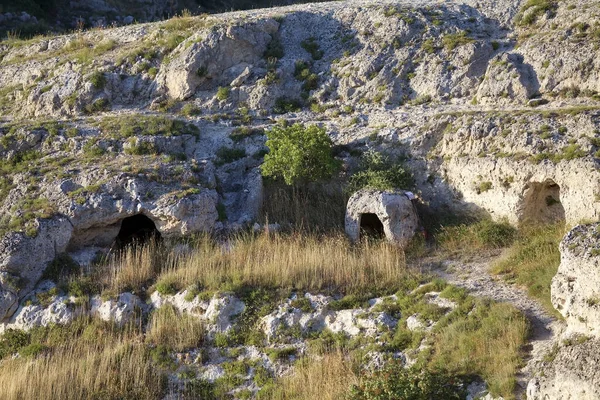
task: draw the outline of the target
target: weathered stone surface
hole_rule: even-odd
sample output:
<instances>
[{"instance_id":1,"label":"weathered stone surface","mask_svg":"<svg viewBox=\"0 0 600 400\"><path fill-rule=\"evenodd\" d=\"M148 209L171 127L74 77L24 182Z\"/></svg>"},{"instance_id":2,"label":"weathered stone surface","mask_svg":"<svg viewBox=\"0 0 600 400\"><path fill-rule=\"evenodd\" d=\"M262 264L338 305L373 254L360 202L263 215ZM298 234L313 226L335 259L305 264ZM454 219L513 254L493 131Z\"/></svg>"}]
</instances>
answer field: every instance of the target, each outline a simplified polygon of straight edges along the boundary
<instances>
[{"instance_id":1,"label":"weathered stone surface","mask_svg":"<svg viewBox=\"0 0 600 400\"><path fill-rule=\"evenodd\" d=\"M267 45L280 25L275 20L266 19L250 24L226 27L212 31L199 41L182 51L178 56L170 62L164 71L157 77L157 81L166 88L170 97L180 100L190 97L195 91L197 87L205 83L209 85L240 86L250 73L249 67L261 59Z\"/></svg>"},{"instance_id":2,"label":"weathered stone surface","mask_svg":"<svg viewBox=\"0 0 600 400\"><path fill-rule=\"evenodd\" d=\"M543 374L531 380L527 387L527 400L595 400L600 398L600 362L600 340L596 338L580 344L568 345L560 347L553 359L543 370Z\"/></svg>"},{"instance_id":3,"label":"weathered stone surface","mask_svg":"<svg viewBox=\"0 0 600 400\"><path fill-rule=\"evenodd\" d=\"M552 280L551 291L552 305L564 316L567 323L567 333L579 333L589 335L600 336L600 223L586 225L580 225L572 229L563 239L560 244L561 262L556 275Z\"/></svg>"},{"instance_id":4,"label":"weathered stone surface","mask_svg":"<svg viewBox=\"0 0 600 400\"><path fill-rule=\"evenodd\" d=\"M379 220L383 225L385 236L389 241L404 247L414 235L418 225L418 218L414 206L405 193L401 191L394 192L380 191L367 189L359 191L352 195L348 202L346 214L345 226L346 232L352 241L359 241L361 234L361 218L366 214L375 214Z\"/></svg>"},{"instance_id":5,"label":"weathered stone surface","mask_svg":"<svg viewBox=\"0 0 600 400\"><path fill-rule=\"evenodd\" d=\"M22 233L10 233L4 236L0 242L0 272L12 274L11 283L7 282L8 275L0 282L0 311L5 311L0 316L0 321L10 315L10 311L14 311L14 295L21 296L29 292L35 285L40 278L48 263L54 259L56 255L66 250L73 228L68 219L63 216L58 216L47 220L39 220L35 222L38 231L36 237L29 237Z\"/></svg>"},{"instance_id":6,"label":"weathered stone surface","mask_svg":"<svg viewBox=\"0 0 600 400\"><path fill-rule=\"evenodd\" d=\"M122 325L132 320L136 315L141 316L146 309L146 305L140 300L138 296L126 292L118 295L116 299L111 299L104 301L98 296L94 296L90 302L90 314L106 321L113 321L118 324Z\"/></svg>"}]
</instances>

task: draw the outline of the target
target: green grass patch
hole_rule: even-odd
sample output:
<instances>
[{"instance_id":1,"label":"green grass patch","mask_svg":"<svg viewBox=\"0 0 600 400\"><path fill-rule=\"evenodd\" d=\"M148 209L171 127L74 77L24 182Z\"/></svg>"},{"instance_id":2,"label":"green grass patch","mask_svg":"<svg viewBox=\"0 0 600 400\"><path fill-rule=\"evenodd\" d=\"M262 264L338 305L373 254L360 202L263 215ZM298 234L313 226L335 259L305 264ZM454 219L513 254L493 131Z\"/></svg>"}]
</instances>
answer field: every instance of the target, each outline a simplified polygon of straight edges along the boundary
<instances>
[{"instance_id":1,"label":"green grass patch","mask_svg":"<svg viewBox=\"0 0 600 400\"><path fill-rule=\"evenodd\" d=\"M561 225L547 225L549 226L523 228L519 233L517 239L504 258L496 263L492 268L492 272L502 275L507 281L526 287L529 295L541 302L548 312L556 316L560 316L551 303L550 296L550 287L551 281L557 271L560 261L559 243L565 233L565 228Z\"/></svg>"}]
</instances>

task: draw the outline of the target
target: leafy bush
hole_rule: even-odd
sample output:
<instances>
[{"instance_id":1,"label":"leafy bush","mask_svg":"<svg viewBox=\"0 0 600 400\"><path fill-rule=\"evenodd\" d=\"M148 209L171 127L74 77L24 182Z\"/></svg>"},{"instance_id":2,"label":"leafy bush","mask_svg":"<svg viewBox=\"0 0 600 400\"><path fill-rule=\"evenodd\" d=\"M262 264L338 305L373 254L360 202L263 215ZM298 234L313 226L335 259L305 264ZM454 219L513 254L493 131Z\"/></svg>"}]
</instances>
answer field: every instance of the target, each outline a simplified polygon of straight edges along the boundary
<instances>
[{"instance_id":1,"label":"leafy bush","mask_svg":"<svg viewBox=\"0 0 600 400\"><path fill-rule=\"evenodd\" d=\"M317 43L315 38L312 37L308 39L301 42L301 46L310 54L314 61L315 60L320 60L323 56L323 52L319 47L318 43Z\"/></svg>"},{"instance_id":2,"label":"leafy bush","mask_svg":"<svg viewBox=\"0 0 600 400\"><path fill-rule=\"evenodd\" d=\"M281 97L276 99L273 111L276 114L283 114L291 112L296 112L302 110L302 103L297 99L293 99L285 97Z\"/></svg>"},{"instance_id":3,"label":"leafy bush","mask_svg":"<svg viewBox=\"0 0 600 400\"><path fill-rule=\"evenodd\" d=\"M230 94L230 88L228 87L219 87L217 91L216 98L220 101L224 101L228 99Z\"/></svg>"},{"instance_id":4,"label":"leafy bush","mask_svg":"<svg viewBox=\"0 0 600 400\"><path fill-rule=\"evenodd\" d=\"M78 263L73 260L67 253L62 253L57 255L54 260L50 263L44 272L42 278L51 280L57 282L64 280L77 273L80 271L80 267Z\"/></svg>"},{"instance_id":5,"label":"leafy bush","mask_svg":"<svg viewBox=\"0 0 600 400\"><path fill-rule=\"evenodd\" d=\"M91 103L84 106L84 112L87 114L92 114L100 112L109 110L110 108L110 102L105 98L100 98Z\"/></svg>"},{"instance_id":6,"label":"leafy bush","mask_svg":"<svg viewBox=\"0 0 600 400\"><path fill-rule=\"evenodd\" d=\"M30 334L22 330L8 329L0 337L0 360L6 357L8 357L17 352L23 347L29 345L30 341Z\"/></svg>"},{"instance_id":7,"label":"leafy bush","mask_svg":"<svg viewBox=\"0 0 600 400\"><path fill-rule=\"evenodd\" d=\"M326 133L324 128L313 125L306 127L299 123L286 127L277 126L266 132L267 139L266 144L270 151L265 155L263 164L261 168L263 176L270 177L277 179L282 178L287 185L297 185L329 178L338 170L339 164L332 156L332 141Z\"/></svg>"},{"instance_id":8,"label":"leafy bush","mask_svg":"<svg viewBox=\"0 0 600 400\"><path fill-rule=\"evenodd\" d=\"M360 161L359 170L350 177L348 188L351 191L356 191L365 188L369 188L382 190L405 189L413 188L414 180L411 172L406 168L401 160L397 158L395 159L385 154L370 150L364 153Z\"/></svg>"},{"instance_id":9,"label":"leafy bush","mask_svg":"<svg viewBox=\"0 0 600 400\"><path fill-rule=\"evenodd\" d=\"M449 400L454 399L465 399L466 391L462 388L461 381L449 375L442 373L433 373L415 368L405 369L401 363L391 363L383 369L375 372L363 379L359 385L353 386L349 398L353 400L382 400L403 399L420 400L443 399Z\"/></svg>"},{"instance_id":10,"label":"leafy bush","mask_svg":"<svg viewBox=\"0 0 600 400\"><path fill-rule=\"evenodd\" d=\"M103 73L99 71L96 71L91 74L89 78L89 82L98 90L103 89L106 83L106 79Z\"/></svg>"},{"instance_id":11,"label":"leafy bush","mask_svg":"<svg viewBox=\"0 0 600 400\"><path fill-rule=\"evenodd\" d=\"M473 42L474 40L468 37L466 32L459 32L461 33L449 34L445 35L442 39L442 43L443 43L446 50L451 51L460 46Z\"/></svg>"},{"instance_id":12,"label":"leafy bush","mask_svg":"<svg viewBox=\"0 0 600 400\"><path fill-rule=\"evenodd\" d=\"M241 148L237 148L221 147L216 153L217 159L214 163L219 166L227 164L238 160L246 156L245 149Z\"/></svg>"},{"instance_id":13,"label":"leafy bush","mask_svg":"<svg viewBox=\"0 0 600 400\"><path fill-rule=\"evenodd\" d=\"M284 55L284 50L282 45L278 37L274 36L267 46L267 47L264 54L264 58L267 59L272 58L281 59Z\"/></svg>"}]
</instances>

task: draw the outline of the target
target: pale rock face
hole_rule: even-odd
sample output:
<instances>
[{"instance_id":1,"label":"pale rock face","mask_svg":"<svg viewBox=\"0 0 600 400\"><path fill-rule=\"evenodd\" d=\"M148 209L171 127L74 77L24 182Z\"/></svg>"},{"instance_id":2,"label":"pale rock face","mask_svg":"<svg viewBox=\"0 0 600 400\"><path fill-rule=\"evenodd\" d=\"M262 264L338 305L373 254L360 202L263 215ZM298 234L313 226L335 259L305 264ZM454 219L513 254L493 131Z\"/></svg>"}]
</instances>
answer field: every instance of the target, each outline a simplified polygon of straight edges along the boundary
<instances>
[{"instance_id":1,"label":"pale rock face","mask_svg":"<svg viewBox=\"0 0 600 400\"><path fill-rule=\"evenodd\" d=\"M43 306L38 303L36 295L40 294L44 294L56 286L52 281L42 281L28 297L31 301L31 304L22 304L16 311L9 320L0 324L0 332L10 329L17 329L27 331L35 327L51 324L65 324L70 322L84 310L75 305L76 298L64 295L57 295L52 297L47 305Z\"/></svg>"},{"instance_id":2,"label":"pale rock face","mask_svg":"<svg viewBox=\"0 0 600 400\"><path fill-rule=\"evenodd\" d=\"M122 325L132 320L138 312L140 315L146 308L145 304L137 296L127 292L126 293L122 293L115 299L111 299L104 301L98 296L94 296L91 300L91 308L90 313L105 321L113 321L118 324Z\"/></svg>"},{"instance_id":3,"label":"pale rock face","mask_svg":"<svg viewBox=\"0 0 600 400\"><path fill-rule=\"evenodd\" d=\"M210 32L200 41L183 50L179 55L168 64L165 71L159 74L157 81L166 88L170 97L180 100L190 97L198 87L205 84L214 78L222 86L240 86L250 74L250 66L260 60L273 35L280 25L273 19L266 19L242 26L231 26Z\"/></svg>"},{"instance_id":4,"label":"pale rock face","mask_svg":"<svg viewBox=\"0 0 600 400\"><path fill-rule=\"evenodd\" d=\"M199 317L204 316L209 305L209 302L200 300L197 296L190 301L185 299L188 293L187 289L174 295L162 295L157 292L153 292L150 298L150 304L157 309L167 304L171 305L181 312L185 312Z\"/></svg>"},{"instance_id":5,"label":"pale rock face","mask_svg":"<svg viewBox=\"0 0 600 400\"><path fill-rule=\"evenodd\" d=\"M417 314L413 314L407 318L406 323L407 329L414 331L424 330L426 327L424 323L419 319L419 315Z\"/></svg>"},{"instance_id":6,"label":"pale rock face","mask_svg":"<svg viewBox=\"0 0 600 400\"><path fill-rule=\"evenodd\" d=\"M14 295L22 296L30 291L41 277L46 265L55 258L57 254L64 252L71 237L72 226L67 218L61 217L55 217L48 220L37 220L38 232L35 237L29 237L22 233L9 233L0 240L0 272L7 273L13 276L16 282L12 285L7 285L8 282L0 281L0 311L5 311L0 316L0 321L11 315L9 311L14 311Z\"/></svg>"},{"instance_id":7,"label":"pale rock face","mask_svg":"<svg viewBox=\"0 0 600 400\"><path fill-rule=\"evenodd\" d=\"M189 291L185 290L174 295L162 295L157 292L152 293L150 300L152 307L159 308L166 304L172 305L180 312L185 312L203 319L207 322L207 328L210 333L228 332L232 327L234 317L242 313L245 309L244 303L231 294L226 293L214 295L210 301L203 301L196 297L189 301L184 299Z\"/></svg>"},{"instance_id":8,"label":"pale rock face","mask_svg":"<svg viewBox=\"0 0 600 400\"><path fill-rule=\"evenodd\" d=\"M346 220L345 227L347 235L354 241L360 240L361 230L361 225L365 214L375 214L383 226L385 237L391 242L401 246L406 246L410 240L414 235L418 225L418 218L414 206L405 194L400 191L396 192L392 192L364 189L359 191L352 195L348 202L346 214Z\"/></svg>"},{"instance_id":9,"label":"pale rock face","mask_svg":"<svg viewBox=\"0 0 600 400\"><path fill-rule=\"evenodd\" d=\"M504 53L491 60L488 66L483 83L479 86L476 97L478 102L482 104L507 104L517 102L525 104L531 96L536 93L539 85L536 80L532 68L523 64L523 57L516 54Z\"/></svg>"},{"instance_id":10,"label":"pale rock face","mask_svg":"<svg viewBox=\"0 0 600 400\"><path fill-rule=\"evenodd\" d=\"M380 302L373 298L368 309L351 309L335 311L329 310L326 306L334 299L330 296L306 294L303 296L309 300L313 309L311 312L306 312L291 306L294 297L286 300L278 306L277 310L261 319L260 324L266 336L270 340L276 336L278 331L282 327L289 327L298 326L304 332L320 331L327 329L335 333L342 332L350 336L355 336L362 333L369 336L374 336L397 325L397 320L384 312L375 312L371 310Z\"/></svg>"},{"instance_id":11,"label":"pale rock face","mask_svg":"<svg viewBox=\"0 0 600 400\"><path fill-rule=\"evenodd\" d=\"M595 400L600 398L600 371L597 367L600 363L600 341L595 338L580 344L563 346L558 351L554 360L547 365L539 376L529 381L527 388L527 400Z\"/></svg>"},{"instance_id":12,"label":"pale rock face","mask_svg":"<svg viewBox=\"0 0 600 400\"><path fill-rule=\"evenodd\" d=\"M236 316L242 313L245 309L244 303L232 295L228 294L213 297L206 311L205 318L211 326L209 328L210 331L219 332L227 332L232 328L233 324L232 317Z\"/></svg>"},{"instance_id":13,"label":"pale rock face","mask_svg":"<svg viewBox=\"0 0 600 400\"><path fill-rule=\"evenodd\" d=\"M554 306L565 318L567 325L567 334L578 333L600 337L600 223L587 225L580 225L572 229L563 239L560 244L561 260L557 273L552 281L551 290L551 299Z\"/></svg>"}]
</instances>

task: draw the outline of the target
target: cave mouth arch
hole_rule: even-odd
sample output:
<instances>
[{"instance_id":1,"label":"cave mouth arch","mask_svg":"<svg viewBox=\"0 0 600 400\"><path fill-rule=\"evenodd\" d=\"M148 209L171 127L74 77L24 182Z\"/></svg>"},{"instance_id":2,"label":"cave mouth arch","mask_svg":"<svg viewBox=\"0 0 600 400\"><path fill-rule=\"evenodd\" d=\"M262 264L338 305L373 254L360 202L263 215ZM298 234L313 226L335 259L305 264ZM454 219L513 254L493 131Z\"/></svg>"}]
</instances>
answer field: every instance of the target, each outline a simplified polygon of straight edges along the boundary
<instances>
[{"instance_id":1,"label":"cave mouth arch","mask_svg":"<svg viewBox=\"0 0 600 400\"><path fill-rule=\"evenodd\" d=\"M161 240L161 235L152 219L143 214L139 214L124 218L121 222L121 226L118 234L115 240L114 246L117 249L122 249L128 246L135 245L142 245Z\"/></svg>"},{"instance_id":2,"label":"cave mouth arch","mask_svg":"<svg viewBox=\"0 0 600 400\"><path fill-rule=\"evenodd\" d=\"M523 225L537 225L561 223L565 224L565 211L560 199L560 186L551 179L548 179L542 182L529 182L525 187L519 221Z\"/></svg>"},{"instance_id":3,"label":"cave mouth arch","mask_svg":"<svg viewBox=\"0 0 600 400\"><path fill-rule=\"evenodd\" d=\"M360 215L360 238L382 239L385 237L385 233L383 224L377 215L373 213L365 213Z\"/></svg>"}]
</instances>

